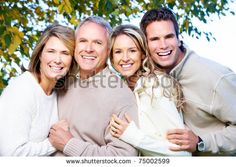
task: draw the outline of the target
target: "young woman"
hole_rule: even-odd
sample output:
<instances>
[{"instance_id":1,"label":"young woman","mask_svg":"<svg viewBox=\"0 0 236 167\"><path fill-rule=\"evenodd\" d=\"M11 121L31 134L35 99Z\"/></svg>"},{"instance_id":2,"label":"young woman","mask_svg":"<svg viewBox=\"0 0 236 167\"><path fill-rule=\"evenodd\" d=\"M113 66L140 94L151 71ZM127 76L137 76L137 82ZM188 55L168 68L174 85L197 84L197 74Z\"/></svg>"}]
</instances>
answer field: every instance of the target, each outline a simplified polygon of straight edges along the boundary
<instances>
[{"instance_id":1,"label":"young woman","mask_svg":"<svg viewBox=\"0 0 236 167\"><path fill-rule=\"evenodd\" d=\"M167 129L180 128L184 128L181 110L183 102L182 92L178 83L169 76L159 70L154 64L150 58L146 49L147 47L145 36L140 29L132 25L121 25L115 28L111 36L111 62L113 66L121 75L134 92L136 96L139 109L139 124L140 128L139 129L127 114L126 116L126 120L121 120L115 115L113 115L110 123L111 127L111 134L115 137L119 138L139 149L141 154L146 156L175 155L189 156L191 154L187 152L176 152L170 151L169 147L179 147L181 146L170 143L166 138Z\"/></svg>"},{"instance_id":2,"label":"young woman","mask_svg":"<svg viewBox=\"0 0 236 167\"><path fill-rule=\"evenodd\" d=\"M51 144L48 138L49 130L52 125L58 121L57 104L57 96L55 90L57 84L63 86L62 82L68 72L72 66L72 57L74 53L75 42L74 31L70 28L61 25L55 24L46 29L41 36L32 54L32 57L29 66L29 70L24 72L23 74L13 80L4 90L0 98L0 156L42 156L49 155L56 150ZM66 124L63 122L57 125L66 128Z\"/></svg>"}]
</instances>

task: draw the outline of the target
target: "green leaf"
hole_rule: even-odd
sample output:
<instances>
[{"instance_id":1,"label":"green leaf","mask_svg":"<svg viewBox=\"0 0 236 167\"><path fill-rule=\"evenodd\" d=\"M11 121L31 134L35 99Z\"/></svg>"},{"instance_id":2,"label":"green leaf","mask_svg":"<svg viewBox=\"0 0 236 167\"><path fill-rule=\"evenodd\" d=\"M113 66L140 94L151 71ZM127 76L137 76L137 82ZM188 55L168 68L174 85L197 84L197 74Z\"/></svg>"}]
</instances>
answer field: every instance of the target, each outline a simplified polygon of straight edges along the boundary
<instances>
[{"instance_id":1,"label":"green leaf","mask_svg":"<svg viewBox=\"0 0 236 167\"><path fill-rule=\"evenodd\" d=\"M112 4L109 0L107 0L106 4L105 5L105 10L108 12L106 13L110 13L114 10Z\"/></svg>"},{"instance_id":2,"label":"green leaf","mask_svg":"<svg viewBox=\"0 0 236 167\"><path fill-rule=\"evenodd\" d=\"M10 34L6 34L4 37L5 42L7 47L9 47L11 43L11 35Z\"/></svg>"},{"instance_id":3,"label":"green leaf","mask_svg":"<svg viewBox=\"0 0 236 167\"><path fill-rule=\"evenodd\" d=\"M0 26L0 35L4 35L3 34L6 29L5 26Z\"/></svg>"}]
</instances>

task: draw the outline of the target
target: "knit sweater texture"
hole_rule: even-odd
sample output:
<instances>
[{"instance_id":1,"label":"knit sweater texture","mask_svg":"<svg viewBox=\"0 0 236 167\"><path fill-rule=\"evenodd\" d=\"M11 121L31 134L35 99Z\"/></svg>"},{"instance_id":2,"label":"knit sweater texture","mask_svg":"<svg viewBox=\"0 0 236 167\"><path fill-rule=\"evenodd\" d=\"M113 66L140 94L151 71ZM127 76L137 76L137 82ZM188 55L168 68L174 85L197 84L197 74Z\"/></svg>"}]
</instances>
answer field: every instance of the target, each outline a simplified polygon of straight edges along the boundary
<instances>
[{"instance_id":1,"label":"knit sweater texture","mask_svg":"<svg viewBox=\"0 0 236 167\"><path fill-rule=\"evenodd\" d=\"M174 98L169 98L164 96L163 91L163 87L166 87L172 85L170 79L161 75L157 75L157 79L159 80L159 86L154 87L156 81L152 78L142 77L137 81L134 92L136 96L137 101L139 110L139 122L140 128L138 128L134 122L131 122L120 138L126 142L131 144L140 150L141 155L148 156L190 156L191 153L184 151L172 151L168 148L173 147L178 147L178 146L169 142L166 138L167 131L171 129L178 128L184 128L182 113L178 111L176 107L174 102Z\"/></svg>"},{"instance_id":2,"label":"knit sweater texture","mask_svg":"<svg viewBox=\"0 0 236 167\"><path fill-rule=\"evenodd\" d=\"M58 103L59 113L60 119L64 119L69 122L70 130L73 136L66 145L63 151L64 155L73 156L137 156L137 150L130 145L116 138L111 136L110 132L109 123L113 113L114 114L123 119L126 112L137 122L137 106L135 98L132 92L122 80L121 80L107 68L105 69L93 76L85 80L78 78L72 79L66 92L62 92L59 94Z\"/></svg>"},{"instance_id":3,"label":"knit sweater texture","mask_svg":"<svg viewBox=\"0 0 236 167\"><path fill-rule=\"evenodd\" d=\"M185 124L205 142L206 149L205 152L197 152L196 155L231 155L236 154L236 101L235 103L236 95L236 74L232 70L217 63L199 56L187 47L187 50L184 58L170 73L173 77L177 79L182 86L184 95L186 100L186 104L183 112Z\"/></svg>"},{"instance_id":4,"label":"knit sweater texture","mask_svg":"<svg viewBox=\"0 0 236 167\"><path fill-rule=\"evenodd\" d=\"M24 72L23 74L11 81L7 87L4 90L0 98L0 156L44 156L49 155L57 150L49 143L48 136L50 127L58 120L57 105L57 100L55 91L49 96L46 95L41 87L33 76L30 72Z\"/></svg>"}]
</instances>

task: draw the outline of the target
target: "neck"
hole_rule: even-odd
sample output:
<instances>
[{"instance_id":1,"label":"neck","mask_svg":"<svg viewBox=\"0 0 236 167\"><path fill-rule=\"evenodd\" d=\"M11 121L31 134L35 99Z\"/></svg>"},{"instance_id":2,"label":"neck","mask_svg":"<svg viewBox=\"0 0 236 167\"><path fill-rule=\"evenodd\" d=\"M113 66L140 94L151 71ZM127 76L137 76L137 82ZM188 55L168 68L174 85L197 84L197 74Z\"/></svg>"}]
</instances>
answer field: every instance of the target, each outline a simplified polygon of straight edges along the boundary
<instances>
[{"instance_id":1,"label":"neck","mask_svg":"<svg viewBox=\"0 0 236 167\"><path fill-rule=\"evenodd\" d=\"M52 94L53 88L54 88L56 83L46 83L41 81L40 84L40 85L44 91L47 96L48 96Z\"/></svg>"},{"instance_id":2,"label":"neck","mask_svg":"<svg viewBox=\"0 0 236 167\"><path fill-rule=\"evenodd\" d=\"M181 62L185 55L185 52L182 52L180 49L179 52L177 60L172 66L165 69L163 69L168 75L171 71L173 69Z\"/></svg>"},{"instance_id":3,"label":"neck","mask_svg":"<svg viewBox=\"0 0 236 167\"><path fill-rule=\"evenodd\" d=\"M101 70L95 69L88 71L80 69L80 79L83 80L87 79L95 75L100 72L104 69L107 67L105 67L103 68L99 69Z\"/></svg>"},{"instance_id":4,"label":"neck","mask_svg":"<svg viewBox=\"0 0 236 167\"><path fill-rule=\"evenodd\" d=\"M33 76L38 80L39 83L39 84L45 93L47 95L51 95L54 87L55 87L56 83L56 80L50 80L44 77L43 78L41 74L41 77L39 81L39 78L36 77L36 75Z\"/></svg>"},{"instance_id":5,"label":"neck","mask_svg":"<svg viewBox=\"0 0 236 167\"><path fill-rule=\"evenodd\" d=\"M139 78L139 77L136 72L134 75L126 78L127 83L130 89L133 90L134 90L136 83Z\"/></svg>"},{"instance_id":6,"label":"neck","mask_svg":"<svg viewBox=\"0 0 236 167\"><path fill-rule=\"evenodd\" d=\"M88 78L93 76L96 75L95 71L85 71L81 70L80 73L80 79L83 80L88 79Z\"/></svg>"}]
</instances>

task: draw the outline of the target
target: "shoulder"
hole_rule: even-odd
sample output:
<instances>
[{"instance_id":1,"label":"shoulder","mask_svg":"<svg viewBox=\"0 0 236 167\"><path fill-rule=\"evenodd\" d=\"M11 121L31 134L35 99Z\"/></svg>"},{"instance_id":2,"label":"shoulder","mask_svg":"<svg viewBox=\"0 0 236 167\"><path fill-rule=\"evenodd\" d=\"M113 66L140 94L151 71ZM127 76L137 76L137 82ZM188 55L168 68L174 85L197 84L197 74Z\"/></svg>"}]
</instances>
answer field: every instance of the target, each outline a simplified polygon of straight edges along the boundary
<instances>
[{"instance_id":1,"label":"shoulder","mask_svg":"<svg viewBox=\"0 0 236 167\"><path fill-rule=\"evenodd\" d=\"M11 79L8 85L4 90L2 94L2 96L12 96L16 97L23 96L25 97L29 95L29 94L33 94L33 91L35 91L35 84L37 84L36 81L34 81L33 75L29 72L24 72L24 73L16 77Z\"/></svg>"}]
</instances>

